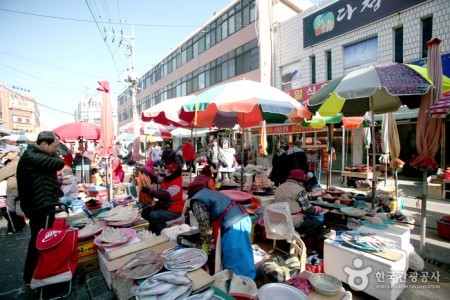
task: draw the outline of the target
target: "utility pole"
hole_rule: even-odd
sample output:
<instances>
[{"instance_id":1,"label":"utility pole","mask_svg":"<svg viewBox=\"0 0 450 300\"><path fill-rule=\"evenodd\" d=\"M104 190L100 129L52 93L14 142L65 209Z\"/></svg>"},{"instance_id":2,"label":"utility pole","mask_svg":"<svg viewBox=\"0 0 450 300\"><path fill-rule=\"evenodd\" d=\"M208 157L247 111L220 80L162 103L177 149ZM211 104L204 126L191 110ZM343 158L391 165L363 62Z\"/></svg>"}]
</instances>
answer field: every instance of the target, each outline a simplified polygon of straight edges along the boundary
<instances>
[{"instance_id":1,"label":"utility pole","mask_svg":"<svg viewBox=\"0 0 450 300\"><path fill-rule=\"evenodd\" d=\"M134 159L139 157L140 141L140 128L136 97L137 93L137 80L138 80L135 68L135 49L134 42L135 44L134 30L134 26L132 22L125 21L131 25L131 31L132 29L131 37L123 35L123 33L119 34L111 33L107 33L107 36L109 36L121 38L120 46L122 44L122 40L128 43L127 47L130 51L131 61L131 68L125 81L129 82L130 86L132 106L133 128L133 154L132 158Z\"/></svg>"}]
</instances>

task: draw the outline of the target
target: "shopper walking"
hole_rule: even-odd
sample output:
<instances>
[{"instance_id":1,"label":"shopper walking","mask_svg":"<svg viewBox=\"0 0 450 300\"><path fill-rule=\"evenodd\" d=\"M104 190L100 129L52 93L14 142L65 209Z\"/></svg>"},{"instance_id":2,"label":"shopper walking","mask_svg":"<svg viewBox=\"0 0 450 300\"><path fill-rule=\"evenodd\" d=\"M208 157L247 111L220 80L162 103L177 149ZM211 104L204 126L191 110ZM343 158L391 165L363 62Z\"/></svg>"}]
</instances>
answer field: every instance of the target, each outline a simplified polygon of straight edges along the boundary
<instances>
[{"instance_id":1,"label":"shopper walking","mask_svg":"<svg viewBox=\"0 0 450 300\"><path fill-rule=\"evenodd\" d=\"M27 149L23 154L18 163L17 172L17 177L18 191L21 203L21 208L29 220L31 234L24 269L24 280L26 284L30 284L39 257L39 253L36 247L37 236L40 230L46 227L52 227L55 217L55 208L58 204L61 191L57 179L57 171L61 170L64 166L64 162L55 151L60 141L59 135L50 131L42 131L38 136L35 144L29 145Z\"/></svg>"}]
</instances>

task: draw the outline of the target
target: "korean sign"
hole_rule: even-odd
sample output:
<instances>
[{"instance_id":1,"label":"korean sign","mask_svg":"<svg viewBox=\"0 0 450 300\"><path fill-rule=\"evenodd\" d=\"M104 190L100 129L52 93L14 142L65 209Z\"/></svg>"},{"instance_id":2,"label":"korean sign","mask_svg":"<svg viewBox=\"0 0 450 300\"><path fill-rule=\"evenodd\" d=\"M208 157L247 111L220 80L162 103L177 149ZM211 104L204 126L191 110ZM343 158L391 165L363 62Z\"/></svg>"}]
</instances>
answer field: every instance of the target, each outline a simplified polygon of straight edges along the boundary
<instances>
[{"instance_id":1,"label":"korean sign","mask_svg":"<svg viewBox=\"0 0 450 300\"><path fill-rule=\"evenodd\" d=\"M343 0L334 3L308 16L303 19L303 26L304 48L326 40L381 19L418 4L427 0L397 0L393 1L381 0Z\"/></svg>"}]
</instances>

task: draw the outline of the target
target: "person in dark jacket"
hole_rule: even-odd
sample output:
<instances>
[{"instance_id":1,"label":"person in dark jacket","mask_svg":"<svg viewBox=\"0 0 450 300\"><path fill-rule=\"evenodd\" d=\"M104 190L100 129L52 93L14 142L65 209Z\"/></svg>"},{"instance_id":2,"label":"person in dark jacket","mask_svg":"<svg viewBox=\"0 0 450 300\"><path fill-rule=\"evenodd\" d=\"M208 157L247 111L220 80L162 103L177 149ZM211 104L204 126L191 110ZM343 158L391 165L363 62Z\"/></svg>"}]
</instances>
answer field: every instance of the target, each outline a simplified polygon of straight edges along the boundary
<instances>
[{"instance_id":1,"label":"person in dark jacket","mask_svg":"<svg viewBox=\"0 0 450 300\"><path fill-rule=\"evenodd\" d=\"M167 145L166 143L164 151L162 153L161 160L161 164L162 166L169 165L175 162L176 162L176 156L175 152L168 143Z\"/></svg>"},{"instance_id":2,"label":"person in dark jacket","mask_svg":"<svg viewBox=\"0 0 450 300\"><path fill-rule=\"evenodd\" d=\"M188 196L190 199L190 208L199 223L200 236L202 243L202 250L209 254L211 241L217 242L219 235L219 228L221 232L221 248L223 265L224 269L231 269L235 274L246 276L254 280L256 274L253 253L250 240L250 234L252 226L251 220L247 212L239 205L226 195L220 192L208 189L208 181L193 181L188 187Z\"/></svg>"},{"instance_id":3,"label":"person in dark jacket","mask_svg":"<svg viewBox=\"0 0 450 300\"><path fill-rule=\"evenodd\" d=\"M55 217L55 208L59 203L59 199L61 191L57 179L57 171L61 170L64 166L64 162L55 151L60 141L59 137L56 133L49 131L42 131L38 136L35 144L30 144L19 160L17 171L17 177L18 191L21 203L21 207L29 221L31 232L31 237L29 242L27 255L24 268L24 280L26 284L30 284L39 257L39 253L36 247L37 236L39 231L47 226L52 228Z\"/></svg>"},{"instance_id":4,"label":"person in dark jacket","mask_svg":"<svg viewBox=\"0 0 450 300\"><path fill-rule=\"evenodd\" d=\"M286 163L287 171L289 172L293 170L298 169L302 170L306 175L309 171L308 161L306 153L300 146L300 141L296 141L286 152Z\"/></svg>"}]
</instances>

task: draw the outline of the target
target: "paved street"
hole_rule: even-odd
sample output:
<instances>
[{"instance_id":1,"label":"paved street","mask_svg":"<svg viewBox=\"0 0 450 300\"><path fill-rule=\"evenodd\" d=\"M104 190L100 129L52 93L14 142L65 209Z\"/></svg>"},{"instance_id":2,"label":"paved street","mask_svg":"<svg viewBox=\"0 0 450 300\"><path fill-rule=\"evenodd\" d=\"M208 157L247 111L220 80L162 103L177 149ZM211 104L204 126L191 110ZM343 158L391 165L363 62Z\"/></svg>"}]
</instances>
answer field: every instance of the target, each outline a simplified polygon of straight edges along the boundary
<instances>
[{"instance_id":1,"label":"paved street","mask_svg":"<svg viewBox=\"0 0 450 300\"><path fill-rule=\"evenodd\" d=\"M442 239L438 236L436 228L436 218L444 214L450 214L450 202L441 200L429 199L428 206L427 241L425 251L425 271L432 272L440 272L439 284L439 288L431 289L407 289L401 294L400 299L447 299L450 292L450 242ZM0 247L1 251L0 266L0 299L32 299L37 297L36 294L24 285L22 279L22 270L28 242L30 234L29 227L22 233L17 235L4 237L0 238ZM416 206L416 201L414 198L422 192L422 182L418 180L414 180L410 178L402 178L399 182L399 188L403 191L404 195L405 209L404 213L413 217L416 221L416 225L411 234L411 243L419 252L420 224L420 213ZM88 284L75 280L72 292L67 299L114 299L110 291L91 298L88 289ZM366 294L362 293L353 292L353 299L366 299L370 298ZM333 174L333 186L340 186L340 178L338 174ZM0 232L6 231L6 223L5 219L0 219ZM325 178L322 178L322 184L326 183ZM94 279L98 281L99 277L97 275ZM383 182L380 186L384 187Z\"/></svg>"}]
</instances>

